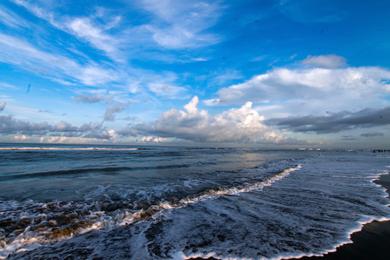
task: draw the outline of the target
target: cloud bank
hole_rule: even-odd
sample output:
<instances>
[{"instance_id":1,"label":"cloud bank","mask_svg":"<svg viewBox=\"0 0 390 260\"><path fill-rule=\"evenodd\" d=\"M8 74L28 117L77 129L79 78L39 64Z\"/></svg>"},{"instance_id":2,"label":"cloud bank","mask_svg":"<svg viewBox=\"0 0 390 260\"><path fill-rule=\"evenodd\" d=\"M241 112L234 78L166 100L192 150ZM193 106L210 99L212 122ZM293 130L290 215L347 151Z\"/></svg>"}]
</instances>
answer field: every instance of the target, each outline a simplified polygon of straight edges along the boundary
<instances>
[{"instance_id":1,"label":"cloud bank","mask_svg":"<svg viewBox=\"0 0 390 260\"><path fill-rule=\"evenodd\" d=\"M100 124L89 123L79 126L75 126L69 123L62 121L58 123L54 124L50 124L45 122L39 123L35 123L17 119L9 115L7 116L0 116L0 135L15 135L17 138L25 136L24 140L28 136L51 137L72 137L89 138L105 140L110 140L116 137L115 131L112 129L108 129L104 127Z\"/></svg>"},{"instance_id":2,"label":"cloud bank","mask_svg":"<svg viewBox=\"0 0 390 260\"><path fill-rule=\"evenodd\" d=\"M277 143L283 141L283 136L264 124L264 117L260 115L252 107L252 102L246 102L242 107L235 109L231 109L215 115L210 115L206 110L198 109L199 99L195 96L182 110L172 109L162 114L160 118L150 124L139 124L118 133L124 135L149 136L163 138L172 138L197 142L228 142L251 143Z\"/></svg>"},{"instance_id":3,"label":"cloud bank","mask_svg":"<svg viewBox=\"0 0 390 260\"><path fill-rule=\"evenodd\" d=\"M356 112L341 112L332 114L325 116L312 116L314 115L299 117L292 117L277 119L271 119L266 122L272 125L276 125L281 128L287 129L291 131L300 132L330 133L332 133L359 128L368 128L378 126L390 125L390 106L382 109L366 109ZM367 137L378 136L378 133L367 133L360 136Z\"/></svg>"}]
</instances>

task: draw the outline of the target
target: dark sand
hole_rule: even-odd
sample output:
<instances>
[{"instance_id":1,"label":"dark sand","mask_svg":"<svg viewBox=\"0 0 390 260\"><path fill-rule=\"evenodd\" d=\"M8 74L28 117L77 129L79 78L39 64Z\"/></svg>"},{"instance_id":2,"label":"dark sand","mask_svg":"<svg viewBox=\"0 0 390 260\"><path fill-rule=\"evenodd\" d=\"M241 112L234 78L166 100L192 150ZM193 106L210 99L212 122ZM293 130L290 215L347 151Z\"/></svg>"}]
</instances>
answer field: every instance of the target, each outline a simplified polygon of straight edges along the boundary
<instances>
[{"instance_id":1,"label":"dark sand","mask_svg":"<svg viewBox=\"0 0 390 260\"><path fill-rule=\"evenodd\" d=\"M302 260L312 260L316 259L321 260L332 260L339 259L337 260L364 259L370 260L371 259L390 260L390 221L381 222L375 221L364 225L362 230L352 234L351 239L353 243L346 244L339 247L335 252L329 253L322 257L309 257L295 258ZM390 175L383 175L377 183L385 187L390 195Z\"/></svg>"}]
</instances>

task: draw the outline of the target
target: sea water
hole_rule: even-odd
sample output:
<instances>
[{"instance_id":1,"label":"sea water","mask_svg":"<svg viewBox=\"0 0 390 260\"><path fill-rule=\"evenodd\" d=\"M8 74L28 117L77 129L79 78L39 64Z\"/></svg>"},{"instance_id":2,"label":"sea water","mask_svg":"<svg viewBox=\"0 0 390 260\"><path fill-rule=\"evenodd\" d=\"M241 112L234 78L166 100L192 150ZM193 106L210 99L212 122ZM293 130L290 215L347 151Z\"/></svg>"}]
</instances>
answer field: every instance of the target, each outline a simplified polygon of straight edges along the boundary
<instances>
[{"instance_id":1,"label":"sea water","mask_svg":"<svg viewBox=\"0 0 390 260\"><path fill-rule=\"evenodd\" d=\"M390 158L385 154L375 154L367 151L267 150L256 148L174 147L152 146L30 145L2 144L0 148L0 258L59 257L76 256L82 259L98 257L117 259L184 259L188 257L214 257L224 259L253 259L289 257L307 255L319 255L334 250L338 245L348 242L351 232L360 229L362 224L374 220L384 220L390 216L389 201L384 188L374 182L380 175L389 172Z\"/></svg>"}]
</instances>

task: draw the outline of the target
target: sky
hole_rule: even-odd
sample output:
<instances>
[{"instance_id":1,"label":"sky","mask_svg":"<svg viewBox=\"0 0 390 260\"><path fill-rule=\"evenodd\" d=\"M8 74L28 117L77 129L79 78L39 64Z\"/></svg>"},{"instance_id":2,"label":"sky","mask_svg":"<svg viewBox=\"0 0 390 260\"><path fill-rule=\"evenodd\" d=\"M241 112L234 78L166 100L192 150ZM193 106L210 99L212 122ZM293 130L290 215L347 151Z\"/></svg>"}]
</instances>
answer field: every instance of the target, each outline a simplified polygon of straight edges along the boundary
<instances>
[{"instance_id":1,"label":"sky","mask_svg":"<svg viewBox=\"0 0 390 260\"><path fill-rule=\"evenodd\" d=\"M212 1L150 0L77 1L61 0L2 0L0 4L0 142L85 143L130 144L247 145L263 147L330 147L355 148L390 147L390 18L390 2L375 0L368 1L300 0L216 0Z\"/></svg>"}]
</instances>

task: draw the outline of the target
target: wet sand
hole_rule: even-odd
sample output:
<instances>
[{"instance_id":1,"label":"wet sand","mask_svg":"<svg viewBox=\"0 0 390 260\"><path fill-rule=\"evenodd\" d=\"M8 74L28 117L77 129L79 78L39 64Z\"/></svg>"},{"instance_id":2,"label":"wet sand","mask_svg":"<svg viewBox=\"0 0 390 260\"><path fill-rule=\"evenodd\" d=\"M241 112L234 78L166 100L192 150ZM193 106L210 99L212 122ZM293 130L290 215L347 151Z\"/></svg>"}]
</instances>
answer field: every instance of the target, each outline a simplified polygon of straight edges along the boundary
<instances>
[{"instance_id":1,"label":"wet sand","mask_svg":"<svg viewBox=\"0 0 390 260\"><path fill-rule=\"evenodd\" d=\"M352 234L351 239L353 243L346 244L338 247L336 251L327 254L321 257L308 257L296 258L294 259L307 260L312 260L316 259L321 260L334 260L365 259L386 260L390 259L390 221L381 222L375 221L364 225L362 230ZM390 174L384 175L376 182L385 187L390 196Z\"/></svg>"}]
</instances>

